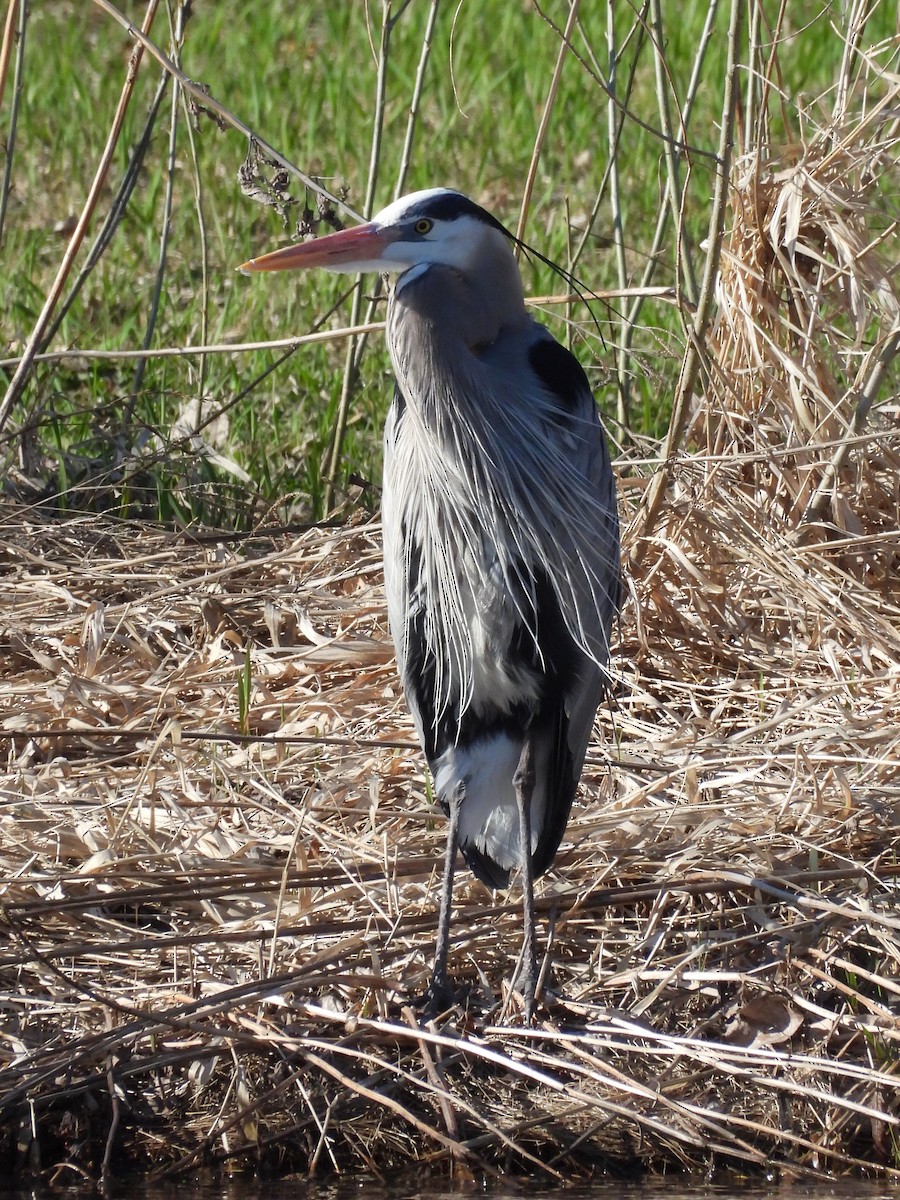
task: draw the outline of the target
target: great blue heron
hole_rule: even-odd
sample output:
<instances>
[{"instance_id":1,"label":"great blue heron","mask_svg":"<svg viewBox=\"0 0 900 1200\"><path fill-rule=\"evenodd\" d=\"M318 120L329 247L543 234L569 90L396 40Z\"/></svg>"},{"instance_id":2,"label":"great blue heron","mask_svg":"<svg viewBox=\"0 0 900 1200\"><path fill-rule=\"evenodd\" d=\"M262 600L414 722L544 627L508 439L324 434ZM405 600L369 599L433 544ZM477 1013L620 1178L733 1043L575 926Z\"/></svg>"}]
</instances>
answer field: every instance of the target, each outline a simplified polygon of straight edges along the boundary
<instances>
[{"instance_id":1,"label":"great blue heron","mask_svg":"<svg viewBox=\"0 0 900 1200\"><path fill-rule=\"evenodd\" d=\"M606 442L588 380L580 364L527 310L511 236L491 214L457 191L441 188L412 193L387 206L369 223L252 259L241 271L320 267L339 272L374 271L397 274L387 309L387 340L397 384L385 427L382 514L388 616L403 686L449 827L434 965L428 996L432 1010L453 998L447 972L453 876L457 847L476 876L491 888L506 887L513 867L520 867L524 901L524 936L518 984L530 1017L537 981L533 880L551 865L565 829L598 705L606 683L610 633L619 600L619 537L614 482Z\"/></svg>"}]
</instances>

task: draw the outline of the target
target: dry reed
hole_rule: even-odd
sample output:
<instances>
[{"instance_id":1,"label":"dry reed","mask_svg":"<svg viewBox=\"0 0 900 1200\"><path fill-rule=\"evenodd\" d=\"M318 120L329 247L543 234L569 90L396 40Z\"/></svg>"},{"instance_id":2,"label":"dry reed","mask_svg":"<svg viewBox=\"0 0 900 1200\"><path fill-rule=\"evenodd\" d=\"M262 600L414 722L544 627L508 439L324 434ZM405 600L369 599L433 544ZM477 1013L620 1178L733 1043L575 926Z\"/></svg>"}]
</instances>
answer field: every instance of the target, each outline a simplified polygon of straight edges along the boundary
<instances>
[{"instance_id":1,"label":"dry reed","mask_svg":"<svg viewBox=\"0 0 900 1200\"><path fill-rule=\"evenodd\" d=\"M808 1174L896 1170L900 917L897 906L900 653L887 475L897 436L884 430L846 473L856 490L844 500L860 524L851 534L792 542L771 511L785 503L783 456L749 451L684 457L665 525L651 537L621 625L617 711L604 714L564 849L538 895L544 940L551 944L550 1002L536 1029L524 1028L505 986L520 942L516 895L491 897L465 873L457 881L452 971L473 989L469 1013L423 1028L408 1005L427 980L443 823L427 800L420 756L396 684L384 622L377 530L369 524L229 545L83 517L60 522L11 506L2 513L4 687L2 1024L4 1140L21 1165L152 1166L162 1175L216 1163L386 1171L404 1163L454 1161L458 1170L588 1171L604 1163L630 1169L716 1164Z\"/></svg>"},{"instance_id":2,"label":"dry reed","mask_svg":"<svg viewBox=\"0 0 900 1200\"><path fill-rule=\"evenodd\" d=\"M597 1170L725 1169L805 1178L864 1172L900 1179L900 809L900 519L897 399L880 395L897 343L896 237L873 199L886 161L896 162L897 85L891 84L855 122L835 122L775 160L745 153L735 164L715 319L702 349L703 396L695 398L684 448L668 465L667 498L651 528L640 514L646 479L626 461L618 463L631 567L618 647L616 708L603 713L563 849L537 895L547 962L546 1008L528 1029L507 986L521 939L516 893L492 897L465 872L457 878L452 972L471 989L468 1008L424 1026L410 1003L428 981L443 830L395 677L385 624L377 527L366 523L230 542L87 517L56 520L13 503L0 510L2 731L0 1034L3 1159L62 1181L138 1166L165 1177L207 1166L388 1172L413 1163L468 1173L513 1170L563 1179Z\"/></svg>"}]
</instances>

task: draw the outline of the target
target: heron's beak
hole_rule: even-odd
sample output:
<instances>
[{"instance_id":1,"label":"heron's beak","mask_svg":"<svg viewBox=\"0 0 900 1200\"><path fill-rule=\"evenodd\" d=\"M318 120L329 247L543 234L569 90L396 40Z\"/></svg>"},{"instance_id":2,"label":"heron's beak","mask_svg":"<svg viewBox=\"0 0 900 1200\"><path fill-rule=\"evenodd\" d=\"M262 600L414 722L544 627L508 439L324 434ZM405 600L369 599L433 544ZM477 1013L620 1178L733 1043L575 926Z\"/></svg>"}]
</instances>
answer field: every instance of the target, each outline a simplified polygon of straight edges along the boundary
<instances>
[{"instance_id":1,"label":"heron's beak","mask_svg":"<svg viewBox=\"0 0 900 1200\"><path fill-rule=\"evenodd\" d=\"M367 223L302 243L291 245L248 261L237 268L243 274L303 268L321 268L341 272L353 272L371 270L383 270L382 256L389 245L398 238L395 230L381 228L373 223Z\"/></svg>"}]
</instances>

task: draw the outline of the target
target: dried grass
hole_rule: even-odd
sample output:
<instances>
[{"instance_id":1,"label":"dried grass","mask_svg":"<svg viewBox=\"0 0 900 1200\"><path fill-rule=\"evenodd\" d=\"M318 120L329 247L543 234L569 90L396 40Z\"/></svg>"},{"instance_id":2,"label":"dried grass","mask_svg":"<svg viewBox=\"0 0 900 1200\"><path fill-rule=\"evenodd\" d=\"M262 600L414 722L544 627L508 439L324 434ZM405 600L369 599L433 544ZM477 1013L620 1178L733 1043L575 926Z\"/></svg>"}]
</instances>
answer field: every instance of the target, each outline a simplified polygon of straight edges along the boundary
<instances>
[{"instance_id":1,"label":"dried grass","mask_svg":"<svg viewBox=\"0 0 900 1200\"><path fill-rule=\"evenodd\" d=\"M746 460L684 463L668 524L652 541L657 557L636 582L640 604L623 617L619 710L605 716L564 850L538 901L553 948L553 1004L538 1029L523 1028L503 992L521 937L516 895L495 900L465 873L457 883L453 973L476 991L467 1021L422 1029L405 1005L426 986L443 824L423 797L423 769L394 677L380 591L377 529L367 525L237 548L83 518L56 524L11 507L3 513L4 702L2 1023L5 1130L23 1160L156 1164L163 1173L229 1160L384 1171L411 1161L573 1172L611 1161L625 1168L781 1163L800 1173L891 1170L897 1156L900 924L897 905L900 625L884 576L855 578L843 563L856 547L792 546L767 517L770 495L745 483ZM248 653L253 688L242 720L238 689ZM864 539L886 517L860 508Z\"/></svg>"},{"instance_id":2,"label":"dried grass","mask_svg":"<svg viewBox=\"0 0 900 1200\"><path fill-rule=\"evenodd\" d=\"M619 463L633 566L619 644L617 709L603 714L564 848L537 895L553 999L536 1028L525 1028L506 985L521 941L517 895L492 897L465 872L457 878L452 973L473 988L469 1012L423 1027L409 1005L428 980L443 833L395 678L385 625L377 527L366 524L229 543L84 517L59 522L12 504L0 511L0 589L3 618L0 1013L4 1155L22 1168L59 1165L59 1180L131 1164L168 1176L207 1165L387 1172L414 1162L466 1172L508 1169L569 1177L608 1165L623 1171L726 1168L800 1176L873 1173L900 1179L900 907L900 603L897 397L875 404L898 325L894 230L874 227L877 165L895 157L896 86L852 127L828 127L778 161L740 160L705 378L660 524L643 530L632 505L646 482Z\"/></svg>"}]
</instances>

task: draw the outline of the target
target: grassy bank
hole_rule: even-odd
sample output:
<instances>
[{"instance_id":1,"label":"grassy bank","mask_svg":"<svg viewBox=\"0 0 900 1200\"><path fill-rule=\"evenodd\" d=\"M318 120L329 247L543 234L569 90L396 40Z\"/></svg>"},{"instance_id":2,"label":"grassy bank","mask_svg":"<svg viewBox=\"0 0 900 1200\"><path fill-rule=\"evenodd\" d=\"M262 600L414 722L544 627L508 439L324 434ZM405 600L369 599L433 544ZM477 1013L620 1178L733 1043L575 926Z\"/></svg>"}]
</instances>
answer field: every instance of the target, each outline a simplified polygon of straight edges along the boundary
<instances>
[{"instance_id":1,"label":"grassy bank","mask_svg":"<svg viewBox=\"0 0 900 1200\"><path fill-rule=\"evenodd\" d=\"M752 4L732 48L736 103L727 104L729 12L717 13L703 58L705 8L684 5L659 34L617 8L615 81L599 6L583 5L537 162L525 234L609 301L594 305L604 340L578 300L546 303L547 321L569 330L594 378L616 449L628 594L616 648L616 702L601 715L566 841L538 896L546 1003L529 1029L508 989L522 930L516 891L492 896L465 872L456 878L452 976L470 987L469 1004L426 1026L412 1007L430 968L443 831L395 677L385 620L374 490L387 367L377 337L365 347L334 481L332 522L321 523L353 300L325 319L333 340L301 345L269 376L281 348L233 349L235 343L309 331L340 293L329 279L242 281L229 268L290 234L302 207L259 206L234 183L248 143L165 90L142 170L119 225L46 349L79 353L34 361L5 416L6 482L0 513L0 736L0 1156L8 1168L70 1185L139 1169L165 1179L207 1169L388 1174L413 1164L467 1180L510 1172L559 1181L599 1173L726 1173L790 1181L848 1174L898 1180L900 578L898 568L897 42L890 5L797 27ZM288 6L197 6L176 53L160 8L150 37L265 140L364 208L373 116L383 116L376 206L394 192L430 5L404 8L385 51L380 12L347 4L304 16ZM78 213L111 124L131 44L104 5L37 5L10 62L2 111L19 110L3 231L0 315L12 383L65 249L54 225ZM452 181L514 223L561 39L529 6L439 7L405 187ZM161 71L148 46L87 240L96 237L144 126ZM161 238L167 253L151 348L225 344L213 354L123 359L91 353L139 349L149 332ZM244 182L285 206L272 165ZM733 140L727 190L716 191L717 155ZM569 292L557 277L536 271L536 294ZM165 216L169 145L175 145L171 218ZM383 108L373 102L378 61L386 84ZM561 26L571 9L545 10Z\"/></svg>"},{"instance_id":2,"label":"grassy bank","mask_svg":"<svg viewBox=\"0 0 900 1200\"><path fill-rule=\"evenodd\" d=\"M387 203L396 191L447 182L475 195L515 227L527 179L533 184L525 237L599 293L656 284L695 301L709 219L727 43L727 12L707 24L706 4L685 4L656 27L623 9L610 33L602 6L582 5L530 177L527 169L551 89L567 7L560 3L544 8L496 2L452 8L420 2L398 12L385 45L379 6L327 5L196 4L183 28L160 9L150 32L157 43L250 129L358 210ZM34 367L3 431L24 430L24 449L6 441L23 497L54 496L58 504L173 520L250 524L265 514L320 516L344 373L346 338L303 348L267 375L281 354L267 350L143 360L91 359L90 352L259 342L350 323L350 301L327 317L348 283L329 276L246 281L232 269L250 254L290 238L316 197L289 173L288 194L264 189L275 168L260 164L250 197L236 183L249 141L225 121L223 128L174 92L158 63L144 54L84 245L63 285L42 349L78 348L86 354ZM8 275L0 299L7 376L32 333L106 144L134 40L101 7L60 2L36 6L10 59L4 113L18 104L2 245ZM668 290L663 298L613 297L594 306L598 329L582 304L548 306L547 318L558 333L570 329L618 442L664 433L685 344L684 319ZM807 27L787 22L777 31L778 69L768 96L775 150L812 132L842 68L843 44L827 13ZM380 428L390 389L381 338L368 339L335 473L336 503L358 498L353 477L377 482L380 470ZM75 282L117 199L127 201L102 253L79 286ZM569 286L538 263L527 273L534 296L566 294ZM765 71L773 38L767 14L754 21L754 70ZM886 3L865 24L864 45L872 48L894 32ZM764 85L744 80L750 119ZM418 68L424 81L411 122ZM129 164L138 166L134 188L127 190ZM611 45L618 54L615 74L607 69ZM676 201L664 194L671 175Z\"/></svg>"}]
</instances>

